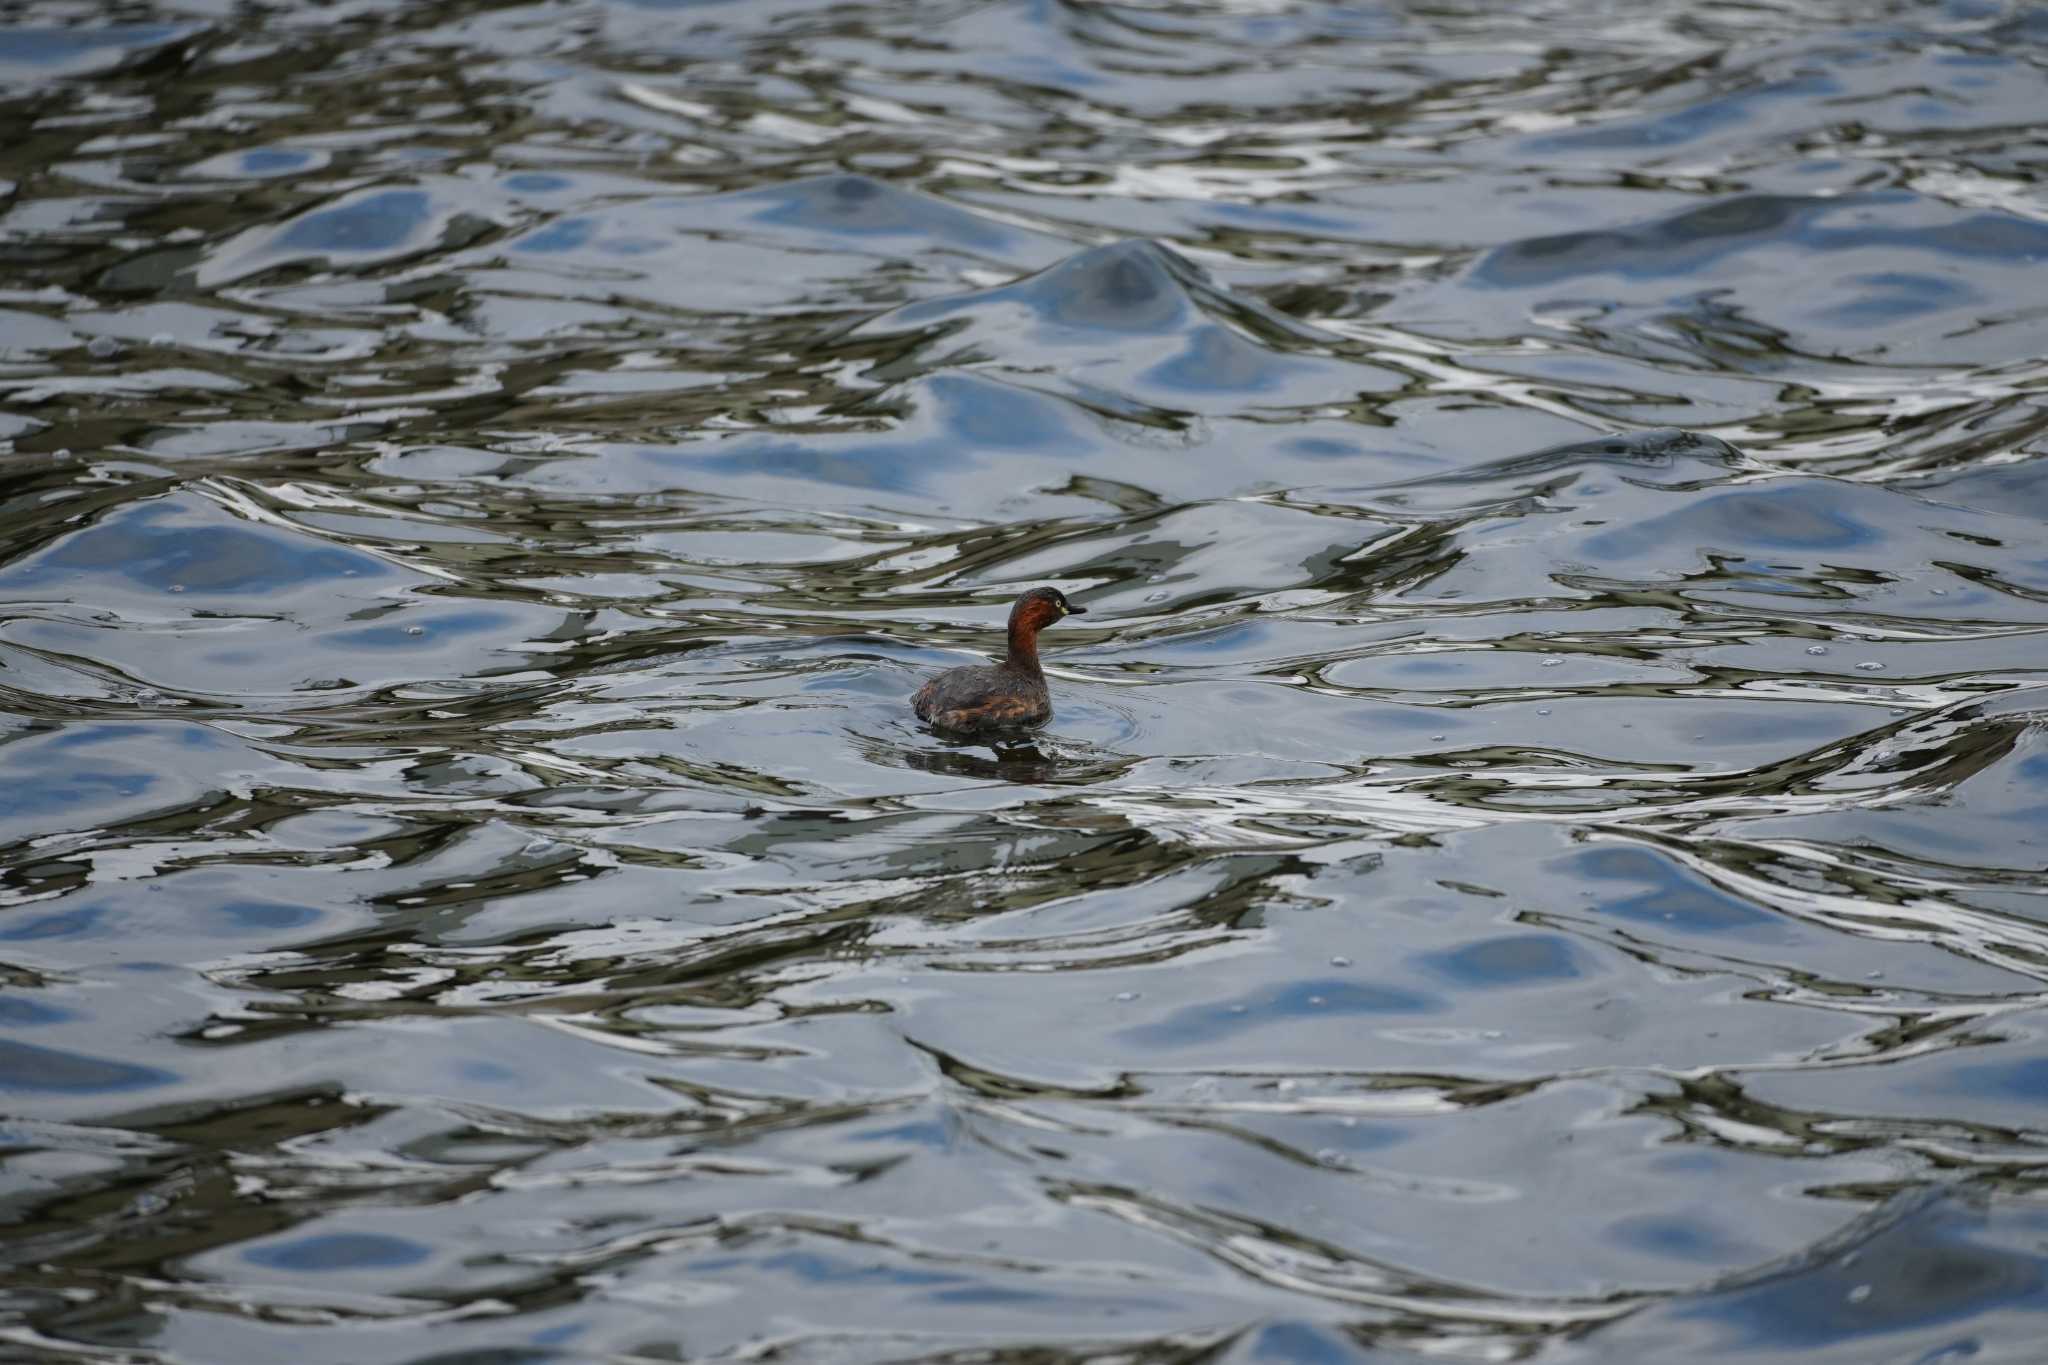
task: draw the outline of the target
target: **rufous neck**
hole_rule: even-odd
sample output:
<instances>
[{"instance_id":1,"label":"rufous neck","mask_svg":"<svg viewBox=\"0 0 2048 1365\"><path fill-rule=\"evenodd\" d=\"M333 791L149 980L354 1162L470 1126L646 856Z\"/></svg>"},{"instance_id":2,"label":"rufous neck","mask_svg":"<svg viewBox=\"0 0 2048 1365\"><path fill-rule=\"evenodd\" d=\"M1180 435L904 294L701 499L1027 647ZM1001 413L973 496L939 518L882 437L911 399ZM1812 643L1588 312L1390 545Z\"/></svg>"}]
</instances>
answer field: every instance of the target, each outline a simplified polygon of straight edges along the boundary
<instances>
[{"instance_id":1,"label":"rufous neck","mask_svg":"<svg viewBox=\"0 0 2048 1365\"><path fill-rule=\"evenodd\" d=\"M1035 626L1026 621L1013 619L1008 625L1008 650L1005 665L1032 675L1041 675L1041 670L1036 641L1038 631Z\"/></svg>"}]
</instances>

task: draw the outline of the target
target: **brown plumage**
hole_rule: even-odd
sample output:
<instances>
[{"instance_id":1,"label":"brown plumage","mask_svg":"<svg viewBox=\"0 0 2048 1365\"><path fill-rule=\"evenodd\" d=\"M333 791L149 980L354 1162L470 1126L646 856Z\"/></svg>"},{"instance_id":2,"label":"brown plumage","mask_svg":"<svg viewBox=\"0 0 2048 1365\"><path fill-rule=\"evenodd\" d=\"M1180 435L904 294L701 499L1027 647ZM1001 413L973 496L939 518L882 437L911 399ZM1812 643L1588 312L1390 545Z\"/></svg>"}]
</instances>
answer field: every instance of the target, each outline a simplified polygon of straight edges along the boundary
<instances>
[{"instance_id":1,"label":"brown plumage","mask_svg":"<svg viewBox=\"0 0 2048 1365\"><path fill-rule=\"evenodd\" d=\"M1001 665L969 666L946 671L928 681L912 698L914 714L937 730L958 735L973 735L1029 728L1044 724L1052 715L1050 696L1039 661L1036 642L1038 631L1070 614L1085 614L1085 609L1071 604L1059 590L1043 586L1025 592L1015 602L1008 621L1008 652Z\"/></svg>"}]
</instances>

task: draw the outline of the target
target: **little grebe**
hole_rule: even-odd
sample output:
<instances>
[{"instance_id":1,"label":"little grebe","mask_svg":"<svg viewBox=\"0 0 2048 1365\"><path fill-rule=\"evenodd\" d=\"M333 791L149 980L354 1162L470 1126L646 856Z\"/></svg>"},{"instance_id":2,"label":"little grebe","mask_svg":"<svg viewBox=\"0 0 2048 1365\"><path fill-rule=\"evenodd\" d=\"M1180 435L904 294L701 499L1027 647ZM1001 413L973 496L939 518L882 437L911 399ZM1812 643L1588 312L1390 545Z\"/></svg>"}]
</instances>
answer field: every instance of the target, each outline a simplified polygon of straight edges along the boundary
<instances>
[{"instance_id":1,"label":"little grebe","mask_svg":"<svg viewBox=\"0 0 2048 1365\"><path fill-rule=\"evenodd\" d=\"M1026 591L1017 600L1008 619L1008 653L1001 665L961 667L949 670L928 681L911 700L916 716L939 730L964 735L1033 727L1044 724L1052 715L1050 696L1038 659L1036 639L1039 630L1070 614L1085 614L1085 608L1071 604L1058 589L1042 587Z\"/></svg>"}]
</instances>

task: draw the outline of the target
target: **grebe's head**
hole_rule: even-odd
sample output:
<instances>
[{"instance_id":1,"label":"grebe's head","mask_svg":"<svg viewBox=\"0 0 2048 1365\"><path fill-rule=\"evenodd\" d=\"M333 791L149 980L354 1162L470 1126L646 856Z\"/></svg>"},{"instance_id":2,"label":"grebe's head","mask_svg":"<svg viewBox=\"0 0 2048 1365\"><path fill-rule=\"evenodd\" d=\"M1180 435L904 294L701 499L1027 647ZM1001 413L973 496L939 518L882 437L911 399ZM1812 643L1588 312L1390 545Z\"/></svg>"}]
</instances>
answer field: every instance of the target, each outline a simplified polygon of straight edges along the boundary
<instances>
[{"instance_id":1,"label":"grebe's head","mask_svg":"<svg viewBox=\"0 0 2048 1365\"><path fill-rule=\"evenodd\" d=\"M1049 587L1038 587L1025 592L1018 598L1010 617L1012 628L1020 627L1035 631L1058 621L1067 615L1086 614L1086 609L1072 603L1057 589Z\"/></svg>"}]
</instances>

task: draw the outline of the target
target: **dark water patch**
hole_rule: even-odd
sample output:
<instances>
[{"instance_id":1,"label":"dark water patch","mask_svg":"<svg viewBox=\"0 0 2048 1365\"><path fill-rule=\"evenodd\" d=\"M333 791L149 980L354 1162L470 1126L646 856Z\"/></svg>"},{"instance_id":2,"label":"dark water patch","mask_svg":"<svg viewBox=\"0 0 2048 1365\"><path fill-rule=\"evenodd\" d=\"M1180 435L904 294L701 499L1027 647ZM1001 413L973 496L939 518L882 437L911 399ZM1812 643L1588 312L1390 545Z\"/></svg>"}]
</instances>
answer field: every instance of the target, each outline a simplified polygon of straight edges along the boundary
<instances>
[{"instance_id":1,"label":"dark water patch","mask_svg":"<svg viewBox=\"0 0 2048 1365\"><path fill-rule=\"evenodd\" d=\"M517 603L487 606L424 597L434 577L401 567L381 554L232 515L209 499L182 493L115 511L0 570L0 589L24 605L59 602L71 611L27 610L0 627L0 637L73 667L103 668L121 677L161 687L210 691L230 681L234 693L322 692L395 680L378 655L401 654L410 660L396 676L417 679L421 661L440 657L458 673L560 623L561 613ZM356 524L368 544L405 538L405 522L375 517Z\"/></svg>"},{"instance_id":2,"label":"dark water patch","mask_svg":"<svg viewBox=\"0 0 2048 1365\"><path fill-rule=\"evenodd\" d=\"M1691 870L1649 849L1594 848L1572 856L1572 872L1597 884L1591 895L1599 913L1654 924L1669 924L1684 931L1774 937L1772 917L1744 899L1728 894Z\"/></svg>"},{"instance_id":3,"label":"dark water patch","mask_svg":"<svg viewBox=\"0 0 2048 1365\"><path fill-rule=\"evenodd\" d=\"M367 588L397 575L389 563L347 547L309 539L238 520L207 499L181 493L160 500L133 504L57 541L50 548L0 569L0 592L16 598L55 597L88 604L104 600L109 589L152 594L192 594L194 598L290 595L309 588L329 590L335 579L359 578Z\"/></svg>"},{"instance_id":4,"label":"dark water patch","mask_svg":"<svg viewBox=\"0 0 2048 1365\"><path fill-rule=\"evenodd\" d=\"M2048 1105L2048 1055L2000 1063L1958 1066L1941 1084L1958 1094L1977 1096L1995 1095L2003 1099Z\"/></svg>"},{"instance_id":5,"label":"dark water patch","mask_svg":"<svg viewBox=\"0 0 2048 1365\"><path fill-rule=\"evenodd\" d=\"M80 909L40 914L32 913L11 915L0 932L0 937L10 941L34 941L85 936L96 933L106 916L104 907L89 907Z\"/></svg>"},{"instance_id":6,"label":"dark water patch","mask_svg":"<svg viewBox=\"0 0 2048 1365\"><path fill-rule=\"evenodd\" d=\"M1836 359L1918 366L1999 367L2037 341L2041 322L2031 310L2000 307L2048 248L2041 226L2022 214L1955 205L1900 189L1827 195L1751 194L1695 203L1644 222L1603 225L1505 243L1482 255L1459 285L1429 288L1395 305L1399 316L1439 315L1452 293L1493 319L1488 331L1519 330L1532 310L1542 334L1598 338L1596 346L1701 368L1781 375L1800 373L1829 388ZM1690 387L1650 370L1626 387L1661 394L1665 404L1685 405ZM1770 409L1758 396L1745 401L1753 420Z\"/></svg>"},{"instance_id":7,"label":"dark water patch","mask_svg":"<svg viewBox=\"0 0 2048 1365\"><path fill-rule=\"evenodd\" d=\"M294 903L279 896L257 900L250 894L265 888L245 876L201 866L157 879L142 887L81 888L59 903L16 907L0 917L0 938L35 945L40 954L62 954L82 963L112 949L131 957L160 955L171 960L217 955L238 941L255 949L312 937L324 920L330 929L339 916L333 902L346 900L337 887L309 903Z\"/></svg>"},{"instance_id":8,"label":"dark water patch","mask_svg":"<svg viewBox=\"0 0 2048 1365\"><path fill-rule=\"evenodd\" d=\"M721 195L644 197L559 216L515 236L507 245L512 273L502 277L507 289L576 293L571 272L598 271L610 278L632 280L631 293L644 300L709 313L760 306L769 293L782 299L777 308L800 302L806 283L818 298L830 297L852 280L872 285L879 270L915 295L956 282L962 269L1026 269L1052 260L1069 246L1056 237L1016 227L908 188L863 175L845 174L809 178ZM529 267L545 273L543 280L524 280L518 272Z\"/></svg>"},{"instance_id":9,"label":"dark water patch","mask_svg":"<svg viewBox=\"0 0 2048 1365\"><path fill-rule=\"evenodd\" d=\"M1185 260L1153 241L1125 241L1084 251L1015 283L960 296L911 304L865 322L854 337L920 337L917 349L874 371L878 378L904 372L911 363L992 362L1023 373L1079 366L1071 382L1154 403L1165 410L1210 409L1220 393L1261 407L1344 401L1392 387L1397 380L1386 370L1305 353L1310 348L1326 350L1339 339L1307 329L1251 298L1232 294Z\"/></svg>"},{"instance_id":10,"label":"dark water patch","mask_svg":"<svg viewBox=\"0 0 2048 1365\"><path fill-rule=\"evenodd\" d=\"M1422 959L1426 969L1468 986L1507 985L1577 978L1586 971L1570 941L1554 936L1516 935L1495 938Z\"/></svg>"},{"instance_id":11,"label":"dark water patch","mask_svg":"<svg viewBox=\"0 0 2048 1365\"><path fill-rule=\"evenodd\" d=\"M188 173L196 177L264 180L318 171L329 163L329 154L315 149L279 146L250 149L209 158L192 166Z\"/></svg>"},{"instance_id":12,"label":"dark water patch","mask_svg":"<svg viewBox=\"0 0 2048 1365\"><path fill-rule=\"evenodd\" d=\"M1215 434L1194 432L1160 441L1150 425L1091 410L1038 387L1035 376L993 371L947 369L894 386L872 399L865 409L890 421L884 430L824 434L798 441L768 433L736 435L675 446L608 452L602 461L562 461L543 470L546 482L559 487L617 491L698 488L714 483L734 497L787 500L790 506L868 511L885 502L935 510L955 509L993 479L1018 515L1100 515L1101 504L1075 476L1142 482L1194 500L1268 487L1280 469L1316 467L1315 457L1285 459L1271 449L1267 433L1256 427Z\"/></svg>"},{"instance_id":13,"label":"dark water patch","mask_svg":"<svg viewBox=\"0 0 2048 1365\"><path fill-rule=\"evenodd\" d=\"M318 918L320 912L309 907L271 904L263 902L245 901L226 904L220 907L219 913L238 926L262 930L297 928Z\"/></svg>"},{"instance_id":14,"label":"dark water patch","mask_svg":"<svg viewBox=\"0 0 2048 1365\"><path fill-rule=\"evenodd\" d=\"M335 270L365 270L459 245L485 228L479 210L489 211L469 194L459 200L424 187L362 189L300 214L276 227L252 230L223 245L198 267L195 278L205 287L220 287L258 273L296 266Z\"/></svg>"},{"instance_id":15,"label":"dark water patch","mask_svg":"<svg viewBox=\"0 0 2048 1365\"><path fill-rule=\"evenodd\" d=\"M26 997L16 996L0 996L0 1027L33 1027L39 1025L61 1022L72 1017L68 1012Z\"/></svg>"},{"instance_id":16,"label":"dark water patch","mask_svg":"<svg viewBox=\"0 0 2048 1365\"><path fill-rule=\"evenodd\" d=\"M62 28L19 26L0 27L0 70L9 71L15 80L50 81L96 74L134 60L139 56L198 35L204 31L191 24L93 24Z\"/></svg>"},{"instance_id":17,"label":"dark water patch","mask_svg":"<svg viewBox=\"0 0 2048 1365\"><path fill-rule=\"evenodd\" d=\"M1734 447L1714 436L1675 428L1654 428L1642 431L1619 431L1587 439L1576 439L1534 451L1427 472L1335 494L1348 500L1385 503L1389 508L1417 514L1477 511L1489 505L1556 491L1585 491L1619 486L1627 488L1688 487L1717 482L1742 465L1745 457Z\"/></svg>"},{"instance_id":18,"label":"dark water patch","mask_svg":"<svg viewBox=\"0 0 2048 1365\"><path fill-rule=\"evenodd\" d=\"M1707 1351L1740 1351L1765 1359L1856 1358L1838 1351L1884 1351L1902 1358L1934 1358L1955 1347L1954 1326L1973 1317L2014 1313L2030 1318L2042 1312L2043 1256L2026 1239L2043 1224L2039 1208L1978 1193L1902 1195L1824 1243L1783 1264L1649 1313L1594 1338L1598 1358L1620 1359L1627 1350L1684 1350L1686 1359Z\"/></svg>"},{"instance_id":19,"label":"dark water patch","mask_svg":"<svg viewBox=\"0 0 2048 1365\"><path fill-rule=\"evenodd\" d=\"M641 486L650 488L715 478L725 487L766 489L797 484L848 486L876 494L912 495L982 478L990 464L1003 469L1024 492L1056 468L1067 468L1077 450L1114 448L1104 432L1071 407L1025 389L975 374L940 374L891 395L891 405L904 419L885 432L834 436L798 442L766 436L733 437L713 444L637 452ZM632 465L610 460L589 473L613 485L632 472Z\"/></svg>"},{"instance_id":20,"label":"dark water patch","mask_svg":"<svg viewBox=\"0 0 2048 1365\"><path fill-rule=\"evenodd\" d=\"M160 1069L27 1044L10 1039L0 1039L0 1090L21 1093L97 1093L141 1090L172 1083L178 1078Z\"/></svg>"},{"instance_id":21,"label":"dark water patch","mask_svg":"<svg viewBox=\"0 0 2048 1365\"><path fill-rule=\"evenodd\" d=\"M1790 485L1766 492L1732 492L1697 500L1683 513L1684 529L1659 520L1592 538L1584 546L1596 562L1632 557L1650 546L1662 547L1678 539L1712 549L1727 547L1741 550L1850 552L1874 546L1880 534L1841 512L1840 499L1827 496L1828 490Z\"/></svg>"},{"instance_id":22,"label":"dark water patch","mask_svg":"<svg viewBox=\"0 0 2048 1365\"><path fill-rule=\"evenodd\" d=\"M274 1269L308 1273L319 1273L395 1269L416 1265L430 1258L431 1249L402 1238L370 1233L333 1233L303 1237L249 1249L245 1254L251 1263Z\"/></svg>"},{"instance_id":23,"label":"dark water patch","mask_svg":"<svg viewBox=\"0 0 2048 1365\"><path fill-rule=\"evenodd\" d=\"M1677 111L1650 118L1604 122L1588 128L1534 137L1524 143L1528 151L1539 154L1562 152L1664 152L1744 124L1757 115L1766 102L1781 101L1800 103L1822 100L1841 93L1840 83L1826 77L1815 76L1778 85L1755 88L1736 95L1699 100Z\"/></svg>"},{"instance_id":24,"label":"dark water patch","mask_svg":"<svg viewBox=\"0 0 2048 1365\"><path fill-rule=\"evenodd\" d=\"M214 732L186 723L105 722L11 737L0 749L0 837L11 838L104 827L177 807L215 789L229 765L246 760L247 750Z\"/></svg>"},{"instance_id":25,"label":"dark water patch","mask_svg":"<svg viewBox=\"0 0 2048 1365\"><path fill-rule=\"evenodd\" d=\"M1198 313L1193 269L1152 242L1128 242L1087 250L1018 284L1001 286L969 300L950 300L909 307L883 325L924 326L974 308L1020 311L1047 327L1116 333L1156 334L1183 330Z\"/></svg>"},{"instance_id":26,"label":"dark water patch","mask_svg":"<svg viewBox=\"0 0 2048 1365\"><path fill-rule=\"evenodd\" d=\"M1723 1264L1753 1250L1740 1236L1716 1227L1712 1218L1697 1212L1686 1216L1638 1215L1621 1218L1611 1225L1610 1235L1632 1250L1664 1259L1705 1264Z\"/></svg>"},{"instance_id":27,"label":"dark water patch","mask_svg":"<svg viewBox=\"0 0 2048 1365\"><path fill-rule=\"evenodd\" d=\"M1880 194L1819 199L1776 196L1740 196L1699 207L1638 227L1530 240L1490 253L1474 268L1477 281L1509 287L1546 286L1578 275L1614 272L1635 279L1691 274L1723 256L1758 246L1792 247L1814 253L1837 253L1872 247L1964 257L1980 262L2022 265L2037 262L2048 250L2048 227L2013 214L1954 215L1934 210L1909 194ZM1907 226L1890 221L1907 214L1936 220Z\"/></svg>"},{"instance_id":28,"label":"dark water patch","mask_svg":"<svg viewBox=\"0 0 2048 1365\"><path fill-rule=\"evenodd\" d=\"M705 231L751 226L757 230L786 231L807 235L904 238L924 250L947 246L1012 262L1026 262L1058 249L1053 240L965 210L936 198L865 175L847 174L812 178L678 206L680 218Z\"/></svg>"},{"instance_id":29,"label":"dark water patch","mask_svg":"<svg viewBox=\"0 0 2048 1365\"><path fill-rule=\"evenodd\" d=\"M2048 520L2048 461L2037 459L2023 463L1940 475L1908 485L1932 499L1990 511L2023 515L2039 520Z\"/></svg>"},{"instance_id":30,"label":"dark water patch","mask_svg":"<svg viewBox=\"0 0 2048 1365\"><path fill-rule=\"evenodd\" d=\"M1427 1013L1442 1009L1441 1002L1426 994L1395 987L1326 979L1309 980L1258 996L1178 1012L1158 1022L1129 1032L1129 1038L1143 1047L1183 1047L1308 1016L1408 1014Z\"/></svg>"}]
</instances>

